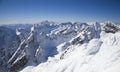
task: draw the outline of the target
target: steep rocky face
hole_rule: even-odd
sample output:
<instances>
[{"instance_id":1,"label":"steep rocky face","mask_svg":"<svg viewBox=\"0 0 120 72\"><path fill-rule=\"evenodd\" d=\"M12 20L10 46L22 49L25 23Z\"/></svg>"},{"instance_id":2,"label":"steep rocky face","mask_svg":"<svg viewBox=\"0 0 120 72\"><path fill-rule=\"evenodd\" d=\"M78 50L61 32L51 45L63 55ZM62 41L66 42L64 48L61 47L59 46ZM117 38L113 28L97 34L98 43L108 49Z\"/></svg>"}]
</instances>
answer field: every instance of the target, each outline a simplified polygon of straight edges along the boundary
<instances>
[{"instance_id":1,"label":"steep rocky face","mask_svg":"<svg viewBox=\"0 0 120 72\"><path fill-rule=\"evenodd\" d=\"M19 37L17 37L17 36L14 30L13 30L9 28L4 26L0 26L0 68L1 72L6 72L4 71L8 68L4 69L5 66L6 68L7 62L9 59L13 54L16 50L19 44L20 44L19 40L20 41Z\"/></svg>"},{"instance_id":2,"label":"steep rocky face","mask_svg":"<svg viewBox=\"0 0 120 72\"><path fill-rule=\"evenodd\" d=\"M88 23L73 23L69 22L65 23L57 24L53 22L44 21L39 24L29 25L22 26L24 25L14 26L5 26L3 29L1 25L0 30L1 34L0 36L1 40L0 41L0 52L2 56L1 55L0 63L2 63L1 65L2 67L4 62L3 58L7 59L5 63L6 67L0 68L4 70L3 72L5 72L4 68L5 69L7 69L7 71L14 72L16 72L25 67L31 65L37 65L48 60L49 57L54 57L54 55L61 53L60 59L64 59L67 53L68 53L75 49L71 49L69 48L73 45L78 45L78 44L82 45L83 43L87 43L94 38L100 38L100 35L101 31L109 32L113 33L118 32L120 28L116 25L115 27L110 27L114 25L109 23L107 24L106 22L104 26L103 26L99 23L95 22L90 24ZM5 44L7 46L6 49L11 48L15 48L11 51L3 53L4 52L2 48ZM110 32L113 30L115 32ZM14 41L15 41L15 43L11 42ZM109 24L111 25L109 26L108 24ZM5 29L6 27L8 28L6 29ZM7 56L9 56L9 57L5 57ZM12 54L7 54L10 53ZM8 34L8 38L7 36ZM5 55L6 53L6 56Z\"/></svg>"},{"instance_id":3,"label":"steep rocky face","mask_svg":"<svg viewBox=\"0 0 120 72\"><path fill-rule=\"evenodd\" d=\"M1 48L5 47L3 46L12 47L14 42L17 38L17 36L14 30L11 29L4 26L0 26L0 48Z\"/></svg>"},{"instance_id":4,"label":"steep rocky face","mask_svg":"<svg viewBox=\"0 0 120 72\"><path fill-rule=\"evenodd\" d=\"M104 31L107 33L115 33L119 31L120 29L116 24L113 23L109 23L109 22L105 24L104 27Z\"/></svg>"},{"instance_id":5,"label":"steep rocky face","mask_svg":"<svg viewBox=\"0 0 120 72\"><path fill-rule=\"evenodd\" d=\"M19 35L16 34L16 30L19 26L20 29L20 26L14 25L2 25L4 26L0 26L0 66L1 64L0 69L1 71L0 72L6 72L6 69L8 72L8 67L7 66L8 64L7 63L9 60L13 55L19 46L22 40L21 39L19 36Z\"/></svg>"}]
</instances>

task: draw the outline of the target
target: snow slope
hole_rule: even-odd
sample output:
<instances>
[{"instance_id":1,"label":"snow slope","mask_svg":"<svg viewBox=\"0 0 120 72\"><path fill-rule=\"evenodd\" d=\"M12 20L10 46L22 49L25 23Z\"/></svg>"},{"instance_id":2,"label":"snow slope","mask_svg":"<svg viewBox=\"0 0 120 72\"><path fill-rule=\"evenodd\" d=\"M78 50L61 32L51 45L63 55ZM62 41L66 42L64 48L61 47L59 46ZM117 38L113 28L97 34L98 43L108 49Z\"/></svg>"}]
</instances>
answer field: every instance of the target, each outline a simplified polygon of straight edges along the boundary
<instances>
[{"instance_id":1,"label":"snow slope","mask_svg":"<svg viewBox=\"0 0 120 72\"><path fill-rule=\"evenodd\" d=\"M120 64L120 33L115 33L117 34L108 34L104 39L100 38L101 39L96 39L96 38L91 40L89 43L85 43L81 45L74 45L69 48L73 50L65 55L64 59L59 59L60 54L56 55L55 57L49 58L47 62L39 64L38 66L34 67L28 67L26 68L22 71L20 72L49 72L47 71L52 72L120 72L120 68L119 70ZM26 71L24 70L29 69Z\"/></svg>"},{"instance_id":2,"label":"snow slope","mask_svg":"<svg viewBox=\"0 0 120 72\"><path fill-rule=\"evenodd\" d=\"M111 29L111 24L109 27L107 23L106 25L105 23L106 29L101 32L100 28L98 27L101 27L97 25L97 27L92 27L92 29L90 28L87 32L87 30L80 32L78 35L67 42L65 42L57 46L57 48L58 54L53 57L49 57L47 61L36 66L28 66L21 71L20 72L54 72L120 72L120 38L120 31L116 32L117 30L112 27L114 29ZM93 34L89 35L92 32L97 32ZM106 32L105 30L106 30L108 31ZM113 31L116 30L115 32ZM97 24L96 22L95 24ZM91 36L93 37L90 37Z\"/></svg>"}]
</instances>

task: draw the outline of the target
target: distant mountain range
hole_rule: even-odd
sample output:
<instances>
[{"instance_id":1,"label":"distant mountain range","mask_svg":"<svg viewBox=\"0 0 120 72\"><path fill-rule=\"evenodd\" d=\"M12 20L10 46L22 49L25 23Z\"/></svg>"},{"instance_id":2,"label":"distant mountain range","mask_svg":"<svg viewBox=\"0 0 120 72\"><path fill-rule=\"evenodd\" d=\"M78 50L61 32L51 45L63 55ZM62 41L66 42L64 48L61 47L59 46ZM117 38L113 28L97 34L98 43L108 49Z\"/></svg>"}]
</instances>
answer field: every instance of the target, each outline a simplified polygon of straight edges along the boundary
<instances>
[{"instance_id":1,"label":"distant mountain range","mask_svg":"<svg viewBox=\"0 0 120 72\"><path fill-rule=\"evenodd\" d=\"M73 23L69 22L64 23L60 23L45 21L42 22L38 24L23 24L5 25L1 25L0 28L0 72L51 72L120 72L120 68L119 70L120 64L120 25L111 22L97 23L99 22L83 23L77 22Z\"/></svg>"}]
</instances>

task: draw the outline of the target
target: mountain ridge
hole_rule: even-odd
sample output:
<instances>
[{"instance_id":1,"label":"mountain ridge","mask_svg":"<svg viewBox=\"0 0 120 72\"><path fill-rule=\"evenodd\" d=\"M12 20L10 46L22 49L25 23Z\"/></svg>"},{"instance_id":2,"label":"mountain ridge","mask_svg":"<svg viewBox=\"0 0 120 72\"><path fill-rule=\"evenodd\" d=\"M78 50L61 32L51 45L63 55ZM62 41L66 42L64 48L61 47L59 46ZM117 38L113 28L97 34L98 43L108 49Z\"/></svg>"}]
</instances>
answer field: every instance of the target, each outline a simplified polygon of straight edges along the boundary
<instances>
[{"instance_id":1,"label":"mountain ridge","mask_svg":"<svg viewBox=\"0 0 120 72\"><path fill-rule=\"evenodd\" d=\"M33 26L29 25L14 27L6 26L4 27L9 27L9 28L14 30L18 39L14 42L15 46L11 46L16 48L14 52L13 50L12 54L11 51L6 54L10 53L11 56L10 56L5 64L0 65L3 66L8 66L3 68L8 70L6 70L6 72L8 71L13 72L17 72L25 67L34 66L38 65L38 67L43 63L45 63L49 62L50 57L53 58L53 61L54 61L54 58L58 57L59 58L55 60L64 60L66 58L70 58L66 56L68 56L77 49L77 46L80 47L86 44L86 45L88 44L89 46L89 42L93 43L96 44L92 46L95 48L88 50L87 56L88 55L93 55L97 53L101 47L103 41L99 40L104 35L101 35L102 33L107 35L108 34L115 34L119 33L120 29L120 26L111 22L103 23L94 22L90 23L72 23L70 22L57 24L53 22L45 21L44 21L39 24L33 24ZM56 72L62 72L65 70L62 71L58 69L58 71ZM35 71L38 72L37 69L36 70L37 67L32 70L36 69ZM1 72L5 72L5 70L2 71L2 68L1 71ZM77 72L76 70L72 72ZM57 71L53 71L51 72L55 72ZM93 40L93 42L90 41ZM68 68L66 67L65 67L66 69ZM1 39L3 38L2 36ZM24 72L24 70L22 71ZM69 70L68 72L70 72ZM94 42L95 40L95 43ZM4 55L3 56L4 58Z\"/></svg>"}]
</instances>

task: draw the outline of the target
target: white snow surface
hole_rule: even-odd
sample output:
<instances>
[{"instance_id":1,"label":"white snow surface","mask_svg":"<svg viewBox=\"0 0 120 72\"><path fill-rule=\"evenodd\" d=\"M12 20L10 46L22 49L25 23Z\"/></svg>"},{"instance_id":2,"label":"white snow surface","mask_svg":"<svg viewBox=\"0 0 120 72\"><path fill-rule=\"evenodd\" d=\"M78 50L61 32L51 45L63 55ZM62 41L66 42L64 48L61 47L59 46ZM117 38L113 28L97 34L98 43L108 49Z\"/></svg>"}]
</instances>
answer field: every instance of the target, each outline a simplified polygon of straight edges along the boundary
<instances>
[{"instance_id":1,"label":"white snow surface","mask_svg":"<svg viewBox=\"0 0 120 72\"><path fill-rule=\"evenodd\" d=\"M49 57L47 61L36 66L28 66L21 71L19 72L120 72L120 33L118 32L114 34L110 33L101 32L100 37L101 38L94 38L88 42L86 42L82 44L73 45L71 44L65 48L64 49L60 49L66 44L64 43L58 46L58 50L56 51L60 51L59 54L58 54L53 57ZM61 60L60 57L63 56L63 57Z\"/></svg>"},{"instance_id":2,"label":"white snow surface","mask_svg":"<svg viewBox=\"0 0 120 72\"><path fill-rule=\"evenodd\" d=\"M16 31L16 35L20 35L21 33L21 31L20 33L17 29Z\"/></svg>"}]
</instances>

